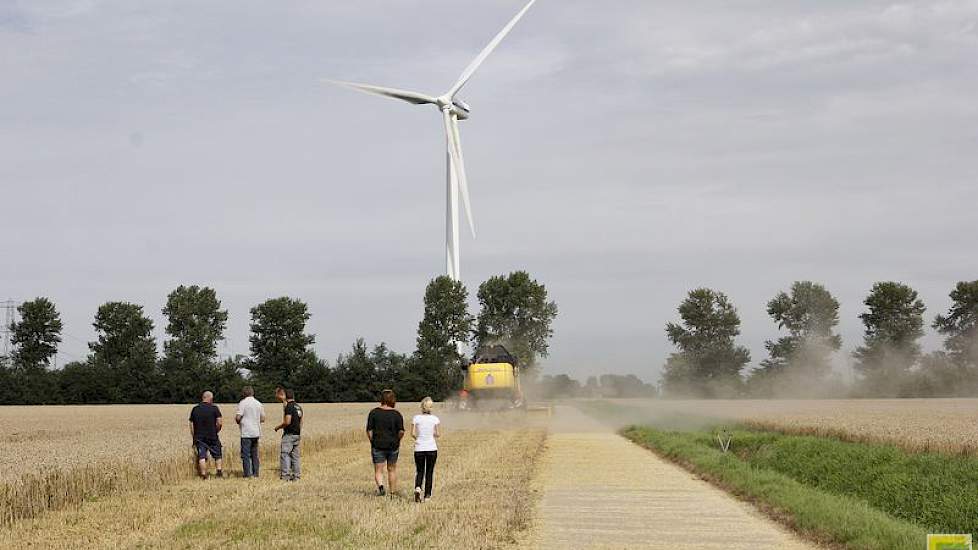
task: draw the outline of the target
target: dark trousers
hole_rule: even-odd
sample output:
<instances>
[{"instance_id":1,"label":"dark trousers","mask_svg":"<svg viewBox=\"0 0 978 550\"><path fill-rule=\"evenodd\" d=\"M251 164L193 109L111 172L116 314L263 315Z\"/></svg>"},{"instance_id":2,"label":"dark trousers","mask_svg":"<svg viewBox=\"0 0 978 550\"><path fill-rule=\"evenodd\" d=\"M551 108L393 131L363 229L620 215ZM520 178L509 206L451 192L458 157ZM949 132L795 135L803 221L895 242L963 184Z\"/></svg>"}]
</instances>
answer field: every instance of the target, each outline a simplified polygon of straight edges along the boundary
<instances>
[{"instance_id":1,"label":"dark trousers","mask_svg":"<svg viewBox=\"0 0 978 550\"><path fill-rule=\"evenodd\" d=\"M244 477L258 477L260 464L259 451L259 438L241 438L241 455Z\"/></svg>"},{"instance_id":2,"label":"dark trousers","mask_svg":"<svg viewBox=\"0 0 978 550\"><path fill-rule=\"evenodd\" d=\"M415 488L422 488L422 482L424 482L424 494L426 498L432 496L433 478L433 473L437 457L437 451L418 451L414 453L416 468Z\"/></svg>"}]
</instances>

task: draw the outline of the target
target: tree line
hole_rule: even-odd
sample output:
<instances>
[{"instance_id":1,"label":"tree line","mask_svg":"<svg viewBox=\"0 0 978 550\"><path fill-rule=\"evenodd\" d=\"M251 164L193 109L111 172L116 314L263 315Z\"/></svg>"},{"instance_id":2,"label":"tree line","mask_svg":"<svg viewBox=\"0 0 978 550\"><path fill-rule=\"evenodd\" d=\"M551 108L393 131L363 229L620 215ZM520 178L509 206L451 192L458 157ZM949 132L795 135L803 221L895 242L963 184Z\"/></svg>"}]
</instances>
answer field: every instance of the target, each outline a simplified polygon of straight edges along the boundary
<instances>
[{"instance_id":1,"label":"tree line","mask_svg":"<svg viewBox=\"0 0 978 550\"><path fill-rule=\"evenodd\" d=\"M258 396L270 400L275 386L292 387L304 401L335 402L374 401L382 388L395 388L402 400L418 400L427 395L440 401L460 386L463 347L497 343L505 344L527 370L534 372L539 358L547 356L557 305L548 298L546 287L521 270L508 274L493 277L481 284L476 295L481 309L477 318L468 312L468 292L462 283L445 277L433 278L424 291L424 313L418 326L415 352L400 354L382 343L370 347L361 337L331 364L314 353L315 335L306 332L311 313L303 301L290 297L272 298L250 309L250 355L218 359L218 344L223 339L229 315L212 287L180 286L170 293L162 310L166 323L162 354L153 335L154 325L141 305L122 301L108 302L99 307L94 318L95 340L89 343L88 358L51 369L64 327L55 304L44 296L22 303L17 309L19 319L10 325L13 353L0 359L0 404L194 403L206 388L220 401L236 401L244 384L254 386Z\"/></svg>"},{"instance_id":2,"label":"tree line","mask_svg":"<svg viewBox=\"0 0 978 550\"><path fill-rule=\"evenodd\" d=\"M841 336L834 331L839 322L839 303L823 285L809 281L797 281L786 291L780 292L767 303L767 312L782 333L778 338L764 342L767 354L756 369L745 371L752 355L734 339L740 334L740 317L727 295L709 288L692 289L677 309L682 322L666 325L667 336L678 350L667 358L661 382L667 395L699 397L823 397L828 396L889 397L978 396L978 281L960 281L950 293L952 304L948 312L936 316L930 325L944 338L943 349L924 354L919 343L924 334L926 307L916 291L904 283L889 281L875 283L864 301L865 310L859 317L864 327L863 343L852 352L852 363L858 378L850 388L832 370L832 357L842 346Z\"/></svg>"},{"instance_id":3,"label":"tree line","mask_svg":"<svg viewBox=\"0 0 978 550\"><path fill-rule=\"evenodd\" d=\"M550 375L544 375L536 384L536 390L539 397L543 399L573 398L577 397L590 398L652 398L657 397L659 393L656 385L647 383L633 375L605 374L598 376L589 376L583 385L577 380L566 374Z\"/></svg>"}]
</instances>

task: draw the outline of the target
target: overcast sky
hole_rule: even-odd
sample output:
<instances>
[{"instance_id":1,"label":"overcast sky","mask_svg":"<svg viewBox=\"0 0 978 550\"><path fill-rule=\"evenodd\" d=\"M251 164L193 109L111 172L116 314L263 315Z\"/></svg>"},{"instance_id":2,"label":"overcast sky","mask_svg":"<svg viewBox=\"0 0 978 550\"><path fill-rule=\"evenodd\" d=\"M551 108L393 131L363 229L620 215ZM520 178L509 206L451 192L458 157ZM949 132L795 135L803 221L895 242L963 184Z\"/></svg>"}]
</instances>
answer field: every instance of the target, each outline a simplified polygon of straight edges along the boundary
<instances>
[{"instance_id":1,"label":"overcast sky","mask_svg":"<svg viewBox=\"0 0 978 550\"><path fill-rule=\"evenodd\" d=\"M796 279L821 281L840 301L845 352L859 344L861 301L875 280L900 280L917 288L928 307L928 320L949 306L948 293L957 281L978 279L978 0L919 2L745 0L741 2L540 0L459 95L474 108L461 127L479 239L462 235L462 275L473 296L479 283L492 275L524 268L545 285L560 307L546 373L632 372L654 382L671 347L663 330L686 291L702 285L722 290L738 305L755 366L765 355L763 341L778 336L764 303ZM444 271L444 142L438 111L322 85L321 78L341 78L440 94L516 11L522 0L249 1L0 0L0 300L49 296L66 322L60 363L86 356L93 313L103 301L126 300L144 305L162 339L164 296L179 284L212 285L231 314L224 353L248 353L248 308L270 297L293 295L310 304L317 351L331 361L358 336L411 352L426 282ZM926 348L940 345L931 332Z\"/></svg>"}]
</instances>

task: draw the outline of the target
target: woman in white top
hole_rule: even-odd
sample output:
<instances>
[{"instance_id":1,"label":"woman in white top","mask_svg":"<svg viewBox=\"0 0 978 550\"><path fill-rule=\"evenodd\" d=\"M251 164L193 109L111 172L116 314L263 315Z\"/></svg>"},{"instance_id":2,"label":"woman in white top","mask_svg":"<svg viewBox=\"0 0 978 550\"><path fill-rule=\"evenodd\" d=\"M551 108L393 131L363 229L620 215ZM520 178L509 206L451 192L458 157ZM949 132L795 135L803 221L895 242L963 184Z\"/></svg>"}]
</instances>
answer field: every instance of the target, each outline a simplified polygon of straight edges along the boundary
<instances>
[{"instance_id":1,"label":"woman in white top","mask_svg":"<svg viewBox=\"0 0 978 550\"><path fill-rule=\"evenodd\" d=\"M415 415L412 420L412 435L415 439L414 452L416 467L415 492L415 500L419 503L431 498L433 482L433 472L437 456L437 447L436 438L440 437L439 425L441 419L431 413L433 401L430 397L426 397L420 402L422 414ZM422 497L422 484L424 480L424 492Z\"/></svg>"}]
</instances>

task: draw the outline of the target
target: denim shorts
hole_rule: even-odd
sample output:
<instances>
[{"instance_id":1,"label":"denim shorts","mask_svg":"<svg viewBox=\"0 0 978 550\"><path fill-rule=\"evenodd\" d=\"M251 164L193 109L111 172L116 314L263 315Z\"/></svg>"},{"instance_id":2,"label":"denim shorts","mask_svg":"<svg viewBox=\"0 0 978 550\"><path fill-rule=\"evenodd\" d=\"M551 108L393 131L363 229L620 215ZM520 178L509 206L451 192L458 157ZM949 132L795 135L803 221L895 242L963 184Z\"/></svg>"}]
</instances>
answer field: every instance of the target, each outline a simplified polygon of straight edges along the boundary
<instances>
[{"instance_id":1,"label":"denim shorts","mask_svg":"<svg viewBox=\"0 0 978 550\"><path fill-rule=\"evenodd\" d=\"M372 460L374 464L381 464L385 463L392 464L396 464L399 456L399 449L385 450L372 448L371 451Z\"/></svg>"},{"instance_id":2,"label":"denim shorts","mask_svg":"<svg viewBox=\"0 0 978 550\"><path fill-rule=\"evenodd\" d=\"M205 460L209 452L212 459L222 459L222 448L220 440L207 441L201 440L196 440L195 444L198 460Z\"/></svg>"}]
</instances>

